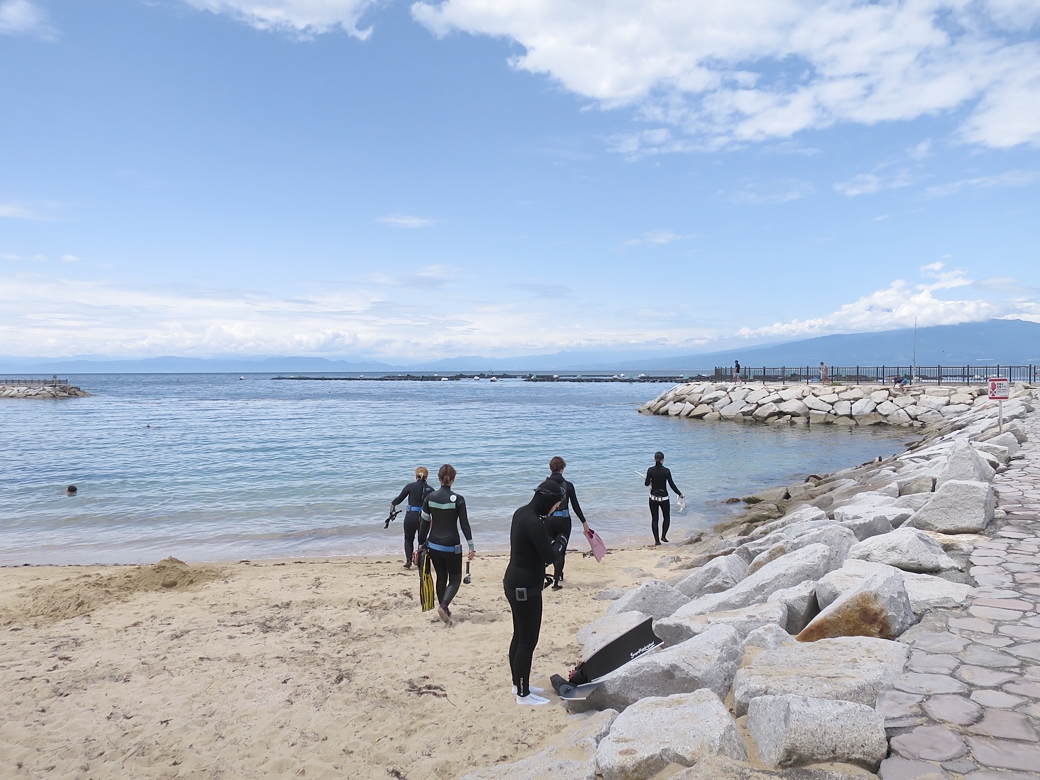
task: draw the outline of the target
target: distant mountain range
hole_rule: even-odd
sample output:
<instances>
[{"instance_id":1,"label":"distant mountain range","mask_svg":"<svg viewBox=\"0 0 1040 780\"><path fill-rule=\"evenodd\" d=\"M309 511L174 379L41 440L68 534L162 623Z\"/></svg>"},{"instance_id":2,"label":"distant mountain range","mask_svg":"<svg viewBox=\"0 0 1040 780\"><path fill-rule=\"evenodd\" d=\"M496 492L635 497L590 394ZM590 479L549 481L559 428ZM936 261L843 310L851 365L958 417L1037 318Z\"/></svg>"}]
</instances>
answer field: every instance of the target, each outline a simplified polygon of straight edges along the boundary
<instances>
[{"instance_id":1,"label":"distant mountain range","mask_svg":"<svg viewBox=\"0 0 1040 780\"><path fill-rule=\"evenodd\" d=\"M670 357L640 351L573 351L502 358L467 356L401 365L368 360L347 361L313 357L224 358L207 359L174 357L121 360L81 358L0 358L0 373L21 374L145 373L373 373L411 371L517 371L680 371L689 373L732 364L735 359L745 366L812 366L824 361L833 366L909 365L914 357L914 333L913 328L878 332L832 335L792 342ZM916 335L916 363L921 366L944 365L1040 364L1040 324L1021 320L991 320L986 322L919 328Z\"/></svg>"}]
</instances>

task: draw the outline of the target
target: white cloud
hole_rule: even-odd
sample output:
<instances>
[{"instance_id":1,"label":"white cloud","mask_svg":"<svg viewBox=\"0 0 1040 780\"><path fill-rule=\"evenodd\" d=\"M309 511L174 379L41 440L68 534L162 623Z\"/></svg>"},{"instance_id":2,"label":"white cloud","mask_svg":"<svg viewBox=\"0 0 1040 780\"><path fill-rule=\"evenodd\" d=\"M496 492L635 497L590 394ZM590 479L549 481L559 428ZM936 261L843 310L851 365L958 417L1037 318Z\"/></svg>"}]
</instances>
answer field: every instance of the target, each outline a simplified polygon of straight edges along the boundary
<instances>
[{"instance_id":1,"label":"white cloud","mask_svg":"<svg viewBox=\"0 0 1040 780\"><path fill-rule=\"evenodd\" d=\"M54 37L54 32L47 22L47 15L44 11L27 0L4 0L0 5L0 34L17 35L33 35L45 39L50 39Z\"/></svg>"},{"instance_id":2,"label":"white cloud","mask_svg":"<svg viewBox=\"0 0 1040 780\"><path fill-rule=\"evenodd\" d=\"M920 326L943 325L1010 317L1026 318L1040 315L1040 304L1019 298L949 299L934 294L959 288L986 287L967 279L962 271L947 271L944 263L938 262L921 267L921 275L931 280L927 283L911 284L903 280L894 280L888 288L876 291L825 316L806 320L793 320L762 327L740 329L736 335L748 339L805 338L827 334L886 330L913 326L915 320Z\"/></svg>"},{"instance_id":3,"label":"white cloud","mask_svg":"<svg viewBox=\"0 0 1040 780\"><path fill-rule=\"evenodd\" d=\"M1017 187L1028 186L1040 180L1040 171L1034 171L1013 170L1001 174L960 180L944 185L930 187L925 190L925 195L929 197L941 197L955 194L963 189L1002 187Z\"/></svg>"},{"instance_id":4,"label":"white cloud","mask_svg":"<svg viewBox=\"0 0 1040 780\"><path fill-rule=\"evenodd\" d=\"M371 28L359 28L360 19L367 10L377 4L379 0L185 0L198 9L228 15L241 20L258 29L287 31L305 37L340 29L359 39L367 39L371 33Z\"/></svg>"},{"instance_id":5,"label":"white cloud","mask_svg":"<svg viewBox=\"0 0 1040 780\"><path fill-rule=\"evenodd\" d=\"M969 106L970 114L960 129L967 141L995 147L1040 143L1040 43L1030 37L1040 17L1034 0L762 0L687 0L625 0L532 2L528 0L447 0L413 4L412 15L439 36L455 30L512 39L525 48L512 62L516 68L551 77L567 89L607 107L634 105L643 120L685 132L708 146L788 137L800 131L845 122L866 124L911 119ZM674 140L635 135L613 143L616 149L628 155L645 147L665 150L682 148Z\"/></svg>"},{"instance_id":6,"label":"white cloud","mask_svg":"<svg viewBox=\"0 0 1040 780\"><path fill-rule=\"evenodd\" d=\"M381 216L377 220L382 223L397 227L412 229L432 226L442 221L438 219L420 217L412 215L400 214Z\"/></svg>"},{"instance_id":7,"label":"white cloud","mask_svg":"<svg viewBox=\"0 0 1040 780\"><path fill-rule=\"evenodd\" d=\"M815 189L810 183L795 179L767 184L749 184L731 196L731 200L737 203L758 205L765 204L779 204L801 199L813 193Z\"/></svg>"},{"instance_id":8,"label":"white cloud","mask_svg":"<svg viewBox=\"0 0 1040 780\"><path fill-rule=\"evenodd\" d=\"M20 204L14 203L0 203L0 218L26 219L35 220L42 220L46 218Z\"/></svg>"},{"instance_id":9,"label":"white cloud","mask_svg":"<svg viewBox=\"0 0 1040 780\"><path fill-rule=\"evenodd\" d=\"M71 254L65 254L61 256L61 261L70 263L74 262L78 262L83 259L79 257Z\"/></svg>"},{"instance_id":10,"label":"white cloud","mask_svg":"<svg viewBox=\"0 0 1040 780\"><path fill-rule=\"evenodd\" d=\"M641 237L628 240L624 242L624 246L636 246L644 244L648 244L660 246L695 237L692 235L687 235L679 234L669 230L658 230L648 232Z\"/></svg>"},{"instance_id":11,"label":"white cloud","mask_svg":"<svg viewBox=\"0 0 1040 780\"><path fill-rule=\"evenodd\" d=\"M840 182L833 185L836 191L850 197L866 194L872 194L885 189L894 189L908 186L913 183L913 178L909 172L904 170L889 176L880 176L876 174L860 174L845 182Z\"/></svg>"}]
</instances>

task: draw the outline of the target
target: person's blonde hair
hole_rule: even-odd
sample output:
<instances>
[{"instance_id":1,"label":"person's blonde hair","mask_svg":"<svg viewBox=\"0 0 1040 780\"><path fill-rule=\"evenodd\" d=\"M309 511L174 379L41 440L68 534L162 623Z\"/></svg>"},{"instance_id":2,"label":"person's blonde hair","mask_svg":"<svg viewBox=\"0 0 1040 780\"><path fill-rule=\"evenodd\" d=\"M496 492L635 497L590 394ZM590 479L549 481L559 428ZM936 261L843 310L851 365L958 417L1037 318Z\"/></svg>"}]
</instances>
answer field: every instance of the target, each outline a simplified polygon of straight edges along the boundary
<instances>
[{"instance_id":1,"label":"person's blonde hair","mask_svg":"<svg viewBox=\"0 0 1040 780\"><path fill-rule=\"evenodd\" d=\"M429 476L429 472L426 467L420 466L415 469L415 475L416 479L426 480Z\"/></svg>"}]
</instances>

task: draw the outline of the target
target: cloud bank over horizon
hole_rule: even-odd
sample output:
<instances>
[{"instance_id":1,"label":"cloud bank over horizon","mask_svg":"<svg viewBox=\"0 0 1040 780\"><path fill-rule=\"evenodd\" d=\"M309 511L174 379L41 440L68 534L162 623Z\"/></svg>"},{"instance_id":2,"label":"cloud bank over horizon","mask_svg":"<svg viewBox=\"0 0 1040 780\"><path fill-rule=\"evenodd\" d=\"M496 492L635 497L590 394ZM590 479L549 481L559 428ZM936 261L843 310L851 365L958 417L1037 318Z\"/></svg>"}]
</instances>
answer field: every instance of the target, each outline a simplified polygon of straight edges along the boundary
<instances>
[{"instance_id":1,"label":"cloud bank over horizon","mask_svg":"<svg viewBox=\"0 0 1040 780\"><path fill-rule=\"evenodd\" d=\"M837 333L881 331L909 327L953 324L1001 318L1026 319L1040 323L1040 291L1026 289L1016 279L973 279L938 262L921 267L922 280L914 284L900 279L824 316L725 331L699 325L686 316L662 323L638 309L598 314L578 304L569 320L547 314L557 308L552 298L533 306L530 301L469 301L467 307L416 307L396 301L384 278L309 295L283 296L239 290L145 288L28 274L0 277L0 337L7 355L23 357L95 354L121 358L153 357L173 354L185 357L242 356L283 354L397 360L431 359L477 354L494 357L588 349L708 352L733 345L795 340ZM458 284L446 268L419 269L415 275L449 288ZM944 295L956 290L974 295Z\"/></svg>"}]
</instances>

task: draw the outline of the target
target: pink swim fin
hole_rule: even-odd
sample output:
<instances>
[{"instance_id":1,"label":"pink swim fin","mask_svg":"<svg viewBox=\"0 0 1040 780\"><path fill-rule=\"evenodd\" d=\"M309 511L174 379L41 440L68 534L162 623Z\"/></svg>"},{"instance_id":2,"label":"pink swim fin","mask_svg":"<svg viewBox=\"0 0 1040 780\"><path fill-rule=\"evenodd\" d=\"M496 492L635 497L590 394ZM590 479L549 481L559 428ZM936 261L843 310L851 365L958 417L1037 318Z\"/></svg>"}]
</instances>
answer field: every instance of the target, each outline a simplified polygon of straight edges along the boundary
<instances>
[{"instance_id":1,"label":"pink swim fin","mask_svg":"<svg viewBox=\"0 0 1040 780\"><path fill-rule=\"evenodd\" d=\"M597 562L601 562L607 551L605 544L597 533L590 528L585 534L589 542L593 554Z\"/></svg>"}]
</instances>

